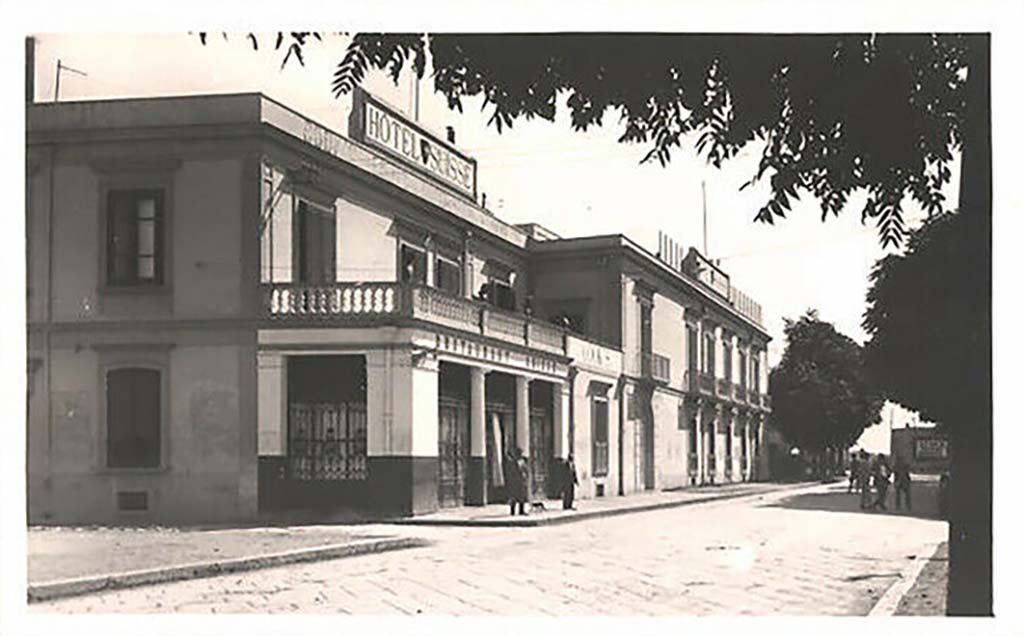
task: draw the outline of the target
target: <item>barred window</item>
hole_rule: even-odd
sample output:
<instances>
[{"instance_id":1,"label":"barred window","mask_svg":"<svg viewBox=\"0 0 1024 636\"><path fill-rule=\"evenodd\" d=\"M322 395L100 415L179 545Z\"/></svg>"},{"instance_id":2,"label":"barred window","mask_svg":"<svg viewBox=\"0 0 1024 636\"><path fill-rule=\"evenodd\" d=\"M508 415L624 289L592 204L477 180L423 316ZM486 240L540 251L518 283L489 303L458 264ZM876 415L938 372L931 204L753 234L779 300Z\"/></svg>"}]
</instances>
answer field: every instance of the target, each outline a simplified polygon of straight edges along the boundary
<instances>
[{"instance_id":1,"label":"barred window","mask_svg":"<svg viewBox=\"0 0 1024 636\"><path fill-rule=\"evenodd\" d=\"M290 476L294 479L311 481L316 480L363 480L367 478L367 420L365 403L292 403L289 410L289 440Z\"/></svg>"}]
</instances>

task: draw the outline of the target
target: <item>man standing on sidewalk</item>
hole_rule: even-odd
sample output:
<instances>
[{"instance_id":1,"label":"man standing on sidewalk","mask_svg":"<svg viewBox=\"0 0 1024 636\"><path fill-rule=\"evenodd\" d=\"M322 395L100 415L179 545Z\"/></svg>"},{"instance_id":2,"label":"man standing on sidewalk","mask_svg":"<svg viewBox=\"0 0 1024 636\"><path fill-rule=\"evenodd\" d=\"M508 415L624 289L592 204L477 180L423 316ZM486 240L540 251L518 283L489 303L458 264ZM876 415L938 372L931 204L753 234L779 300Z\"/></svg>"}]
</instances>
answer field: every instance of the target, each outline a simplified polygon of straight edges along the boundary
<instances>
[{"instance_id":1,"label":"man standing on sidewalk","mask_svg":"<svg viewBox=\"0 0 1024 636\"><path fill-rule=\"evenodd\" d=\"M849 478L848 493L855 492L855 489L859 488L859 462L858 457L855 453L851 458L850 467Z\"/></svg>"},{"instance_id":2,"label":"man standing on sidewalk","mask_svg":"<svg viewBox=\"0 0 1024 636\"><path fill-rule=\"evenodd\" d=\"M895 509L901 509L901 499L905 498L907 510L911 510L911 495L910 491L911 485L911 480L909 466L906 461L901 458L897 460L896 466L894 472L895 502Z\"/></svg>"},{"instance_id":3,"label":"man standing on sidewalk","mask_svg":"<svg viewBox=\"0 0 1024 636\"><path fill-rule=\"evenodd\" d=\"M857 481L860 492L860 505L861 509L868 509L871 504L871 490L870 486L871 470L871 464L866 452L862 450L858 467L858 477Z\"/></svg>"}]
</instances>

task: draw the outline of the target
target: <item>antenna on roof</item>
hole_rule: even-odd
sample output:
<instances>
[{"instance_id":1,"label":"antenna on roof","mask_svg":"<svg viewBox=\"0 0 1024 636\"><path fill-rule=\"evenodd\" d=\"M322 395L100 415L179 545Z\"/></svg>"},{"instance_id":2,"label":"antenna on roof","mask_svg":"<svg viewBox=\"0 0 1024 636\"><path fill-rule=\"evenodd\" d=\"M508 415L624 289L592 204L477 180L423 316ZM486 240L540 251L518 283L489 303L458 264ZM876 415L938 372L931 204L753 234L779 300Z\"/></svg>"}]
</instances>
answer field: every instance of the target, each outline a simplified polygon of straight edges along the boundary
<instances>
[{"instance_id":1,"label":"antenna on roof","mask_svg":"<svg viewBox=\"0 0 1024 636\"><path fill-rule=\"evenodd\" d=\"M68 71L87 77L87 73L62 64L62 62L59 58L57 61L55 89L54 96L54 102L59 101L59 94L61 73L62 69Z\"/></svg>"}]
</instances>

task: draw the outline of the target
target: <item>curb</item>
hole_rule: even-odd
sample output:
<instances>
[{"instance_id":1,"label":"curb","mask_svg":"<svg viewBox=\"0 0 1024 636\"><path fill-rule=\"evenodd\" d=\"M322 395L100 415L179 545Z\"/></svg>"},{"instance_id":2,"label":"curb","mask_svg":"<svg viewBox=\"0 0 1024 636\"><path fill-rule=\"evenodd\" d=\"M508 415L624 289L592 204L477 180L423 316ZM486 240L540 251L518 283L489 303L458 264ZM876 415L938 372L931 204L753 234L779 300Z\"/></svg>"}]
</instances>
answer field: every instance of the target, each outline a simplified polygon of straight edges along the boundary
<instances>
[{"instance_id":1,"label":"curb","mask_svg":"<svg viewBox=\"0 0 1024 636\"><path fill-rule=\"evenodd\" d=\"M297 549L283 552L215 561L200 562L177 566L163 567L112 574L61 580L52 582L28 585L27 598L29 603L139 586L215 576L228 573L259 569L295 563L343 558L430 545L430 541L412 537L398 537L394 538L360 540L348 543Z\"/></svg>"},{"instance_id":2,"label":"curb","mask_svg":"<svg viewBox=\"0 0 1024 636\"><path fill-rule=\"evenodd\" d=\"M820 486L816 483L803 483L798 485L784 486L770 490L735 492L677 501L667 501L628 507L580 512L574 515L536 518L521 520L495 518L474 520L464 519L447 519L407 518L394 521L395 525L428 526L490 527L534 527L565 524L621 515L644 512L760 495L767 495L783 491Z\"/></svg>"},{"instance_id":3,"label":"curb","mask_svg":"<svg viewBox=\"0 0 1024 636\"><path fill-rule=\"evenodd\" d=\"M916 583L924 568L938 550L943 542L926 544L914 557L910 566L900 573L901 577L889 587L867 615L870 617L887 617L894 616L901 601Z\"/></svg>"}]
</instances>

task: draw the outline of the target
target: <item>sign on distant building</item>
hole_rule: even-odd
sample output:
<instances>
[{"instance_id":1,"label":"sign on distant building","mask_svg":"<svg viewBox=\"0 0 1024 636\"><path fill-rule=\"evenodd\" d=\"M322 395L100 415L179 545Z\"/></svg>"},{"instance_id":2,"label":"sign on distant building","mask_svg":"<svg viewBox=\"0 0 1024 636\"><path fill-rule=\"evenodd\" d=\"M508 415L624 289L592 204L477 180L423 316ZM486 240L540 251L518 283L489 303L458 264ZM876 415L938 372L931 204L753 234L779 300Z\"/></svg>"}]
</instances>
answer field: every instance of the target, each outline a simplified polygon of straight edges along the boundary
<instances>
[{"instance_id":1,"label":"sign on distant building","mask_svg":"<svg viewBox=\"0 0 1024 636\"><path fill-rule=\"evenodd\" d=\"M920 460L944 460L948 459L948 441L942 438L928 437L915 439L914 458Z\"/></svg>"},{"instance_id":2,"label":"sign on distant building","mask_svg":"<svg viewBox=\"0 0 1024 636\"><path fill-rule=\"evenodd\" d=\"M382 150L413 168L472 200L476 201L476 161L460 153L453 147L410 121L363 90L356 88L353 97L353 108L350 118L350 136L357 141Z\"/></svg>"}]
</instances>

